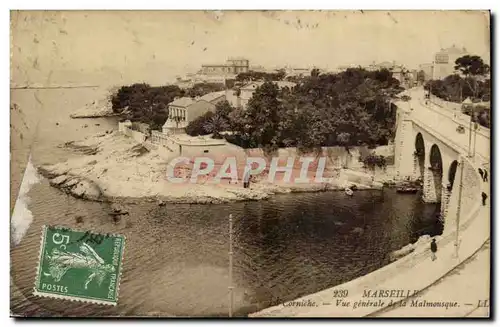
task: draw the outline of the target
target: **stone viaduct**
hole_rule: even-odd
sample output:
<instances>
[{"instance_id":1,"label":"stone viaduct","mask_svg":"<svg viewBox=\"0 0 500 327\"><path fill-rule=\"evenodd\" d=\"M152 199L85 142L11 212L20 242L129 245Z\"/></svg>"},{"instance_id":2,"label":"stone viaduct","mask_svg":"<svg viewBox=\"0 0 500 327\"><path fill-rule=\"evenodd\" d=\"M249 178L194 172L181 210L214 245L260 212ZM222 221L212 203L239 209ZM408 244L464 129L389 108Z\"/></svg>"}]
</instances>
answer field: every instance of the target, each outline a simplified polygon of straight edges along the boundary
<instances>
[{"instance_id":1,"label":"stone viaduct","mask_svg":"<svg viewBox=\"0 0 500 327\"><path fill-rule=\"evenodd\" d=\"M399 179L421 180L423 184L422 198L424 202L433 203L441 203L441 216L445 221L445 228L451 225L447 221L450 209L456 213L457 208L453 208L450 204L452 196L457 197L457 206L458 200L460 173L460 163L464 162L465 172L462 193L477 199L483 185L477 185L477 177L466 185L467 173L475 173L480 168L489 172L490 144L490 133L489 129L470 123L470 117L461 113L459 107L453 104L425 98L423 88L415 88L405 92L412 98L408 101L398 101L394 103L397 107L395 146L395 162L396 174ZM477 194L468 194L475 191Z\"/></svg>"}]
</instances>

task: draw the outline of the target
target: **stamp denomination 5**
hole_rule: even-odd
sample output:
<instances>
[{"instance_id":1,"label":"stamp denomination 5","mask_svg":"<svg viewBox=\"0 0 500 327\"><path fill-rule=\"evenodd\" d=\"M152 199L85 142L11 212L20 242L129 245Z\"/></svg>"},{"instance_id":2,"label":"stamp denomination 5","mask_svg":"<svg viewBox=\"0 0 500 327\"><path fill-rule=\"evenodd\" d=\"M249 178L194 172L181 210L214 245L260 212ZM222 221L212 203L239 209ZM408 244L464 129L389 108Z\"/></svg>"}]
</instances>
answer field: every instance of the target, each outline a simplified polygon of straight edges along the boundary
<instances>
[{"instance_id":1,"label":"stamp denomination 5","mask_svg":"<svg viewBox=\"0 0 500 327\"><path fill-rule=\"evenodd\" d=\"M43 230L37 277L35 285L34 295L41 296L66 299L103 304L117 305L118 293L125 238L120 235L107 235L89 232L78 231L61 227L49 227L45 226Z\"/></svg>"}]
</instances>

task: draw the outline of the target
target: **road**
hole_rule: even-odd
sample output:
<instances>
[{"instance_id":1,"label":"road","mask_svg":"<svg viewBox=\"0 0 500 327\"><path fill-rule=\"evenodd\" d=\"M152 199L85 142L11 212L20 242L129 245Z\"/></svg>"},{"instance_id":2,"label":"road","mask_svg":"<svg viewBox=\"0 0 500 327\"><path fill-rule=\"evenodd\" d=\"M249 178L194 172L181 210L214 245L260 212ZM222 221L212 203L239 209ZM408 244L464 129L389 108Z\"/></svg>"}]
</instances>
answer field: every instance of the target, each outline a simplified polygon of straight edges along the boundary
<instances>
[{"instance_id":1,"label":"road","mask_svg":"<svg viewBox=\"0 0 500 327\"><path fill-rule=\"evenodd\" d=\"M417 298L410 298L406 307L396 307L388 308L375 314L374 317L434 317L438 316L443 317L489 317L489 307L478 307L479 301L489 300L490 276L490 246L488 241L476 254L458 266L453 270L428 288L421 292L418 297L420 300L433 301L457 301L460 305L456 308L450 308L446 310L442 308L422 307L410 307L411 299ZM435 311L440 312L437 316Z\"/></svg>"},{"instance_id":2,"label":"road","mask_svg":"<svg viewBox=\"0 0 500 327\"><path fill-rule=\"evenodd\" d=\"M480 126L471 132L471 137L469 138L470 117L460 112L460 105L441 100L433 96L430 100L425 99L425 92L422 87L417 87L404 92L412 98L408 102L400 101L396 104L409 112L415 124L419 125L452 148L458 152L467 154L469 150L469 141L471 150L474 154L475 159L480 163L489 162L490 158L490 130ZM464 128L463 134L456 130L460 125Z\"/></svg>"}]
</instances>

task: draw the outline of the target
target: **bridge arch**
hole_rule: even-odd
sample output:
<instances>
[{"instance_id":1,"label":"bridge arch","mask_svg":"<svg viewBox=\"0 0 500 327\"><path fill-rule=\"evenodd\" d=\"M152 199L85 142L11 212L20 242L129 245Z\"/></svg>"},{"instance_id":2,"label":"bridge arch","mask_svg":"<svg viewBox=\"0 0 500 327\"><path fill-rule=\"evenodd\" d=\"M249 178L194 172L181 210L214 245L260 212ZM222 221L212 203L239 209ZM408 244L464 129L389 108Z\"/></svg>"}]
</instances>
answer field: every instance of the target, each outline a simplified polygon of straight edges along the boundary
<instances>
[{"instance_id":1,"label":"bridge arch","mask_svg":"<svg viewBox=\"0 0 500 327\"><path fill-rule=\"evenodd\" d=\"M433 144L430 149L428 159L429 168L425 170L424 179L424 201L430 203L440 203L442 194L443 174L443 161L440 149L437 144Z\"/></svg>"},{"instance_id":2,"label":"bridge arch","mask_svg":"<svg viewBox=\"0 0 500 327\"><path fill-rule=\"evenodd\" d=\"M448 179L449 191L451 192L452 189L454 184L455 178L456 173L458 165L458 161L454 159L450 165L448 173Z\"/></svg>"},{"instance_id":3,"label":"bridge arch","mask_svg":"<svg viewBox=\"0 0 500 327\"><path fill-rule=\"evenodd\" d=\"M425 148L425 143L422 135L420 132L416 134L415 141L415 150L413 156L414 154L414 175L416 179L420 179L423 180L424 178L425 166L425 157L426 153Z\"/></svg>"},{"instance_id":4,"label":"bridge arch","mask_svg":"<svg viewBox=\"0 0 500 327\"><path fill-rule=\"evenodd\" d=\"M446 217L449 209L449 204L451 195L455 181L457 170L458 164L458 160L453 160L449 165L448 169L443 174L443 181L441 193L441 217Z\"/></svg>"}]
</instances>

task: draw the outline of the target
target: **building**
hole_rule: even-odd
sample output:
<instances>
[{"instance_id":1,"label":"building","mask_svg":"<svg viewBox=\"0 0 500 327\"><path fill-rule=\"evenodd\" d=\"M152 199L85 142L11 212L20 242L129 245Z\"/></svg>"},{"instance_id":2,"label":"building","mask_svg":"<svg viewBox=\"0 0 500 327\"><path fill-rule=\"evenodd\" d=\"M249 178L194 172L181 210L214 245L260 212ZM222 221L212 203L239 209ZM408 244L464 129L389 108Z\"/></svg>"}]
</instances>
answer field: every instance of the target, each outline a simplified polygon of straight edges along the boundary
<instances>
[{"instance_id":1,"label":"building","mask_svg":"<svg viewBox=\"0 0 500 327\"><path fill-rule=\"evenodd\" d=\"M419 66L419 70L424 72L424 76L425 76L424 80L427 81L432 79L432 75L433 65L432 63L426 63L424 64L420 64Z\"/></svg>"},{"instance_id":2,"label":"building","mask_svg":"<svg viewBox=\"0 0 500 327\"><path fill-rule=\"evenodd\" d=\"M402 84L405 82L406 76L406 72L404 68L400 66L397 66L390 70L392 73L392 77L396 79Z\"/></svg>"},{"instance_id":3,"label":"building","mask_svg":"<svg viewBox=\"0 0 500 327\"><path fill-rule=\"evenodd\" d=\"M203 64L200 73L203 75L229 75L233 74L236 75L240 73L249 72L249 60L244 58L238 57L233 58L228 58L224 64Z\"/></svg>"},{"instance_id":4,"label":"building","mask_svg":"<svg viewBox=\"0 0 500 327\"><path fill-rule=\"evenodd\" d=\"M265 66L259 65L252 65L254 66L250 66L249 69L250 71L257 72L267 73L269 70L264 67Z\"/></svg>"},{"instance_id":5,"label":"building","mask_svg":"<svg viewBox=\"0 0 500 327\"><path fill-rule=\"evenodd\" d=\"M227 65L232 69L231 73L234 74L244 73L249 71L249 60L245 58L241 57L235 57L231 58L228 58L226 62Z\"/></svg>"},{"instance_id":6,"label":"building","mask_svg":"<svg viewBox=\"0 0 500 327\"><path fill-rule=\"evenodd\" d=\"M411 86L417 86L419 82L418 79L418 75L419 71L417 69L413 69L409 71L409 81Z\"/></svg>"},{"instance_id":7,"label":"building","mask_svg":"<svg viewBox=\"0 0 500 327\"><path fill-rule=\"evenodd\" d=\"M460 48L453 45L451 47L441 50L435 54L434 59L434 71L430 73L433 79L443 79L446 77L455 73L455 63L456 59L468 54L467 50L464 48Z\"/></svg>"},{"instance_id":8,"label":"building","mask_svg":"<svg viewBox=\"0 0 500 327\"><path fill-rule=\"evenodd\" d=\"M288 76L310 76L312 69L313 68L301 67L292 67L288 66L284 68L287 75Z\"/></svg>"},{"instance_id":9,"label":"building","mask_svg":"<svg viewBox=\"0 0 500 327\"><path fill-rule=\"evenodd\" d=\"M375 71L383 69L386 69L390 71L392 71L396 68L401 66L400 65L396 65L395 61L389 62L390 61L385 61L377 64L374 62L367 67L366 69L370 71Z\"/></svg>"},{"instance_id":10,"label":"building","mask_svg":"<svg viewBox=\"0 0 500 327\"><path fill-rule=\"evenodd\" d=\"M339 73L347 70L348 69L359 68L360 66L356 64L348 64L346 65L339 65L336 69L332 70L336 73Z\"/></svg>"},{"instance_id":11,"label":"building","mask_svg":"<svg viewBox=\"0 0 500 327\"><path fill-rule=\"evenodd\" d=\"M394 61L390 62L391 61L385 61L377 64L374 62L365 68L369 71L375 71L385 69L389 70L392 74L392 77L398 80L402 86L409 87L413 87L412 77L410 71L406 69L403 65L398 64Z\"/></svg>"},{"instance_id":12,"label":"building","mask_svg":"<svg viewBox=\"0 0 500 327\"><path fill-rule=\"evenodd\" d=\"M213 92L197 98L185 97L179 98L168 104L169 116L162 129L163 134L167 134L183 133L185 128L187 127L190 122L210 111L214 112L217 104L226 100L225 91L218 92Z\"/></svg>"},{"instance_id":13,"label":"building","mask_svg":"<svg viewBox=\"0 0 500 327\"><path fill-rule=\"evenodd\" d=\"M454 46L444 49L442 49L434 55L434 59L433 63L425 63L419 65L419 70L424 72L425 76L425 81L433 79L443 79L448 76L452 75L456 72L455 67L455 63L456 59L468 54L467 50L465 48L461 48Z\"/></svg>"},{"instance_id":14,"label":"building","mask_svg":"<svg viewBox=\"0 0 500 327\"><path fill-rule=\"evenodd\" d=\"M213 104L216 105L226 100L226 91L221 91L217 92L212 92L200 97L199 99Z\"/></svg>"},{"instance_id":15,"label":"building","mask_svg":"<svg viewBox=\"0 0 500 327\"><path fill-rule=\"evenodd\" d=\"M189 123L200 116L204 115L206 112L215 110L215 105L206 101L187 97L182 97L171 102L168 107L169 112L169 116L162 128L162 132L165 134L169 134L182 133Z\"/></svg>"}]
</instances>

